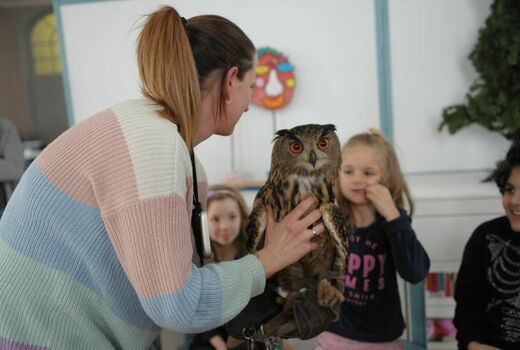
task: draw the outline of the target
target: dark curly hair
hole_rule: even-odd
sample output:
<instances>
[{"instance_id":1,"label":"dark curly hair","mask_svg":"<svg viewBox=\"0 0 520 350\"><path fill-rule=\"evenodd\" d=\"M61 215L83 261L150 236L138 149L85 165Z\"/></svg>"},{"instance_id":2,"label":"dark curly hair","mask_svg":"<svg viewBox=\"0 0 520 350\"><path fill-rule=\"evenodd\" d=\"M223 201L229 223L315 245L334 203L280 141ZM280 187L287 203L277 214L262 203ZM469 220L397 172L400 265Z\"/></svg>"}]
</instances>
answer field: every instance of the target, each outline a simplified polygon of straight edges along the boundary
<instances>
[{"instance_id":1,"label":"dark curly hair","mask_svg":"<svg viewBox=\"0 0 520 350\"><path fill-rule=\"evenodd\" d=\"M505 190L505 186L511 174L513 168L520 165L520 138L516 137L510 147L507 153L505 158L497 163L496 167L487 179L495 181L499 189L501 194L503 195Z\"/></svg>"}]
</instances>

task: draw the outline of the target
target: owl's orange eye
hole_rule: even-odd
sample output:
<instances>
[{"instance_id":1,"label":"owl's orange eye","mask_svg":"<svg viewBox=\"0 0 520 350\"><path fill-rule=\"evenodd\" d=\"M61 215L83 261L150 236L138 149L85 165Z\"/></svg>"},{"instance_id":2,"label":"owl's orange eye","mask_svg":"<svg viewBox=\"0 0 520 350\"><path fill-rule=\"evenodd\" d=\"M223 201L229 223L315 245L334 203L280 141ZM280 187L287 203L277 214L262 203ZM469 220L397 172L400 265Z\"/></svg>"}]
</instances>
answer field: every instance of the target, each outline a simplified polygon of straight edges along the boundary
<instances>
[{"instance_id":1,"label":"owl's orange eye","mask_svg":"<svg viewBox=\"0 0 520 350\"><path fill-rule=\"evenodd\" d=\"M302 152L303 150L303 145L301 143L297 142L291 142L289 146L291 152L297 154Z\"/></svg>"},{"instance_id":2,"label":"owl's orange eye","mask_svg":"<svg viewBox=\"0 0 520 350\"><path fill-rule=\"evenodd\" d=\"M318 148L323 151L326 150L328 150L330 146L330 142L328 138L322 138L318 143Z\"/></svg>"}]
</instances>

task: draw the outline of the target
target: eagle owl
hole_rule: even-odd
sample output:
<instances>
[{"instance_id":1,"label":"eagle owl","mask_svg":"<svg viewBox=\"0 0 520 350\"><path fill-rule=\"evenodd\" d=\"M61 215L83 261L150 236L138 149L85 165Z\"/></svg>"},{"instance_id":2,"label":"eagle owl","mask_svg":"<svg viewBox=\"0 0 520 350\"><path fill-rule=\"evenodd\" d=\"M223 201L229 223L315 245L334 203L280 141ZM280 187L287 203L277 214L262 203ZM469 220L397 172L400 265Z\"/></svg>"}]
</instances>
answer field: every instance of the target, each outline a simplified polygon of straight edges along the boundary
<instances>
[{"instance_id":1,"label":"eagle owl","mask_svg":"<svg viewBox=\"0 0 520 350\"><path fill-rule=\"evenodd\" d=\"M247 230L248 236L248 247L251 253L263 248L266 223L266 204L273 208L275 220L279 221L291 211L300 201L309 196L314 196L322 214L322 220L326 229L323 233L312 238L319 246L299 261L278 272L274 277L279 288L286 293L283 311L289 313L293 300L303 296L302 291L316 291L316 301L322 306L332 310L343 301L343 279L346 271L347 257L347 225L340 209L336 203L333 190L341 160L340 144L333 124L323 125L310 124L277 131L273 148L270 174L264 186L262 186L255 198Z\"/></svg>"}]
</instances>

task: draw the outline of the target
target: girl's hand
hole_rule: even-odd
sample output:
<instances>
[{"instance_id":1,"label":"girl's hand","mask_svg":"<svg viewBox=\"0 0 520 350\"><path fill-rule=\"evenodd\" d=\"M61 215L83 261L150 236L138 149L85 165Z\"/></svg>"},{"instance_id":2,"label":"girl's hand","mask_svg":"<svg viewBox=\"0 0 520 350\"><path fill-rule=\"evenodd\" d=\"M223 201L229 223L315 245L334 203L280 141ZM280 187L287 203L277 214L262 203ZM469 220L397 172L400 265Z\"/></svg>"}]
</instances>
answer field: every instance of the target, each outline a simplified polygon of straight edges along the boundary
<instances>
[{"instance_id":1,"label":"girl's hand","mask_svg":"<svg viewBox=\"0 0 520 350\"><path fill-rule=\"evenodd\" d=\"M228 349L226 343L221 336L217 335L214 335L209 341L212 346L217 350L226 350Z\"/></svg>"},{"instance_id":2,"label":"girl's hand","mask_svg":"<svg viewBox=\"0 0 520 350\"><path fill-rule=\"evenodd\" d=\"M387 222L397 219L400 215L399 211L396 206L388 189L388 188L380 184L376 184L370 186L366 188L366 193L367 197L372 203L375 207L379 214L385 218Z\"/></svg>"},{"instance_id":3,"label":"girl's hand","mask_svg":"<svg viewBox=\"0 0 520 350\"><path fill-rule=\"evenodd\" d=\"M493 346L488 345L484 344L474 341L473 341L468 344L468 350L500 350L500 349Z\"/></svg>"},{"instance_id":4,"label":"girl's hand","mask_svg":"<svg viewBox=\"0 0 520 350\"><path fill-rule=\"evenodd\" d=\"M275 222L272 208L267 207L267 222L264 247L256 253L264 267L266 278L268 278L285 267L296 262L311 251L317 247L317 244L311 241L315 234L319 234L324 231L324 227L322 223L316 226L312 229L307 229L321 217L321 213L319 209L315 209L302 218L304 214L315 202L314 197L308 197L300 203L287 215L279 222Z\"/></svg>"}]
</instances>

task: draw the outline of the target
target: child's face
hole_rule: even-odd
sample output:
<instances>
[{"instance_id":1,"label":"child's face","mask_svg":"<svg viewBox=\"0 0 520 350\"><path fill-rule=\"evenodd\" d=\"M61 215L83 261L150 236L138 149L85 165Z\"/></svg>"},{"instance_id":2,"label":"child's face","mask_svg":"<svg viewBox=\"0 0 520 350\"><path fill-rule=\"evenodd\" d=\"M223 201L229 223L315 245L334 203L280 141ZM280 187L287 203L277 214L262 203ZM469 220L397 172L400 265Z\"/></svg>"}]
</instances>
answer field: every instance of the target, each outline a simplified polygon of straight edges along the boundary
<instances>
[{"instance_id":1,"label":"child's face","mask_svg":"<svg viewBox=\"0 0 520 350\"><path fill-rule=\"evenodd\" d=\"M209 206L208 210L209 226L210 236L213 241L220 245L224 246L232 244L240 232L241 222L240 212L238 204L233 198L225 198L212 201Z\"/></svg>"},{"instance_id":2,"label":"child's face","mask_svg":"<svg viewBox=\"0 0 520 350\"><path fill-rule=\"evenodd\" d=\"M504 192L502 200L502 203L510 223L513 231L520 233L520 167L517 166L513 168L511 173L504 188Z\"/></svg>"},{"instance_id":3,"label":"child's face","mask_svg":"<svg viewBox=\"0 0 520 350\"><path fill-rule=\"evenodd\" d=\"M341 192L349 202L355 205L365 205L370 203L366 196L366 187L380 183L382 179L381 157L375 152L374 148L364 145L355 145L348 148L343 152L339 178Z\"/></svg>"}]
</instances>

